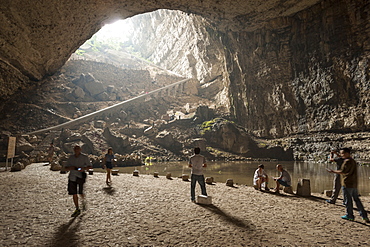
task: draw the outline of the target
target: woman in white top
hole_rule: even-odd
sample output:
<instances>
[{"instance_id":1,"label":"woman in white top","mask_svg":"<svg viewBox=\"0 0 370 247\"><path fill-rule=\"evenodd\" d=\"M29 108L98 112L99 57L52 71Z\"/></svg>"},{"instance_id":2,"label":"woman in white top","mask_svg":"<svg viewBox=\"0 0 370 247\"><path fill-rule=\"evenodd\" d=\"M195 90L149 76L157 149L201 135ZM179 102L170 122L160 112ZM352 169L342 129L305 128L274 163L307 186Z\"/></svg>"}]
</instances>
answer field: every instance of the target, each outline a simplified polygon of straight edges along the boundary
<instances>
[{"instance_id":1,"label":"woman in white top","mask_svg":"<svg viewBox=\"0 0 370 247\"><path fill-rule=\"evenodd\" d=\"M254 174L254 179L253 184L254 182L254 188L258 190L261 190L261 187L262 183L265 183L265 190L268 191L269 191L268 184L268 176L264 170L264 165L262 164L260 164Z\"/></svg>"}]
</instances>

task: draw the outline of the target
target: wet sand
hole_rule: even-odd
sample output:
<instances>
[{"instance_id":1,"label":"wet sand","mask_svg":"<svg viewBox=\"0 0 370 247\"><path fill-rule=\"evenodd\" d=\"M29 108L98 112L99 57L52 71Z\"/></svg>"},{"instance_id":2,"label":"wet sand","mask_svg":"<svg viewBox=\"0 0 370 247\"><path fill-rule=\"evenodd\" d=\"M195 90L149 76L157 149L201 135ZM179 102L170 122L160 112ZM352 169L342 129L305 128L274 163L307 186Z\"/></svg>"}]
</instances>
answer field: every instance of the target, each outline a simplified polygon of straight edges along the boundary
<instances>
[{"instance_id":1,"label":"wet sand","mask_svg":"<svg viewBox=\"0 0 370 247\"><path fill-rule=\"evenodd\" d=\"M76 218L69 217L74 209L72 198L66 192L67 175L50 171L48 166L41 164L32 164L20 172L0 172L1 216L0 230L1 246L175 246L341 246L348 245L353 246L370 245L369 235L370 224L365 224L356 212L356 218L354 222L343 220L339 217L345 214L345 209L340 199L335 206L325 203L326 196L315 194L310 198L299 197L283 193L279 195L257 191L250 186L227 187L223 182L207 186L208 194L212 196L213 206L204 206L190 202L190 183L177 178L169 180L162 176L158 178L148 175L133 176L129 174L122 174L112 177L113 183L111 187L105 186L105 173L95 173L89 176L86 184L87 210ZM370 196L361 196L365 209L370 210ZM200 190L197 184L197 195Z\"/></svg>"}]
</instances>

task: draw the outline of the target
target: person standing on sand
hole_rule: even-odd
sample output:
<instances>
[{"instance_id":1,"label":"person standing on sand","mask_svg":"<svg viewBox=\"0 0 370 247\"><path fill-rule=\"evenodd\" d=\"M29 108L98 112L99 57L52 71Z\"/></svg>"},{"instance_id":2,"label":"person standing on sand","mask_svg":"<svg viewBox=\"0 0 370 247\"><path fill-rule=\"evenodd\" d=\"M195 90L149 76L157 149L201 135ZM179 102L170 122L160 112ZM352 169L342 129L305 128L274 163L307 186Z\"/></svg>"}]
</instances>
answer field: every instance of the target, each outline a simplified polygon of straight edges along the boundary
<instances>
[{"instance_id":1,"label":"person standing on sand","mask_svg":"<svg viewBox=\"0 0 370 247\"><path fill-rule=\"evenodd\" d=\"M203 173L203 167L207 167L206 163L205 158L204 156L200 155L200 148L196 147L198 148L194 148L194 155L190 157L189 162L189 167L192 168L191 173L191 201L195 203L195 188L197 180L201 188L201 194L207 196L206 190L205 181Z\"/></svg>"},{"instance_id":2,"label":"person standing on sand","mask_svg":"<svg viewBox=\"0 0 370 247\"><path fill-rule=\"evenodd\" d=\"M268 176L264 170L264 165L262 164L260 164L256 170L254 174L253 185L254 183L254 188L258 190L261 190L261 187L262 183L265 183L265 191L269 191L268 184Z\"/></svg>"},{"instance_id":3,"label":"person standing on sand","mask_svg":"<svg viewBox=\"0 0 370 247\"><path fill-rule=\"evenodd\" d=\"M338 197L341 187L341 179L340 174L338 174L334 173L333 187L331 200L330 198L329 200L326 200L326 202L334 205ZM330 160L331 162L335 162L337 166L336 169L336 170L340 170L344 161L344 160L336 150L332 150L330 156ZM336 155L335 159L334 156L334 155Z\"/></svg>"},{"instance_id":4,"label":"person standing on sand","mask_svg":"<svg viewBox=\"0 0 370 247\"><path fill-rule=\"evenodd\" d=\"M84 184L86 179L86 175L85 171L92 168L92 165L87 155L81 153L81 147L77 145L74 148L74 154L69 157L65 166L66 170L70 171L68 179L68 193L73 196L73 201L76 208L74 212L70 217L77 217L81 212L79 208L78 194L81 196L83 209L84 211L86 208L86 204L85 197L83 192Z\"/></svg>"},{"instance_id":5,"label":"person standing on sand","mask_svg":"<svg viewBox=\"0 0 370 247\"><path fill-rule=\"evenodd\" d=\"M280 164L279 163L276 167L276 168L280 173L280 177L275 177L274 179L276 182L275 193L280 193L279 189L280 187L280 185L287 187L290 187L291 185L291 178L289 173L285 170L284 170L282 165Z\"/></svg>"},{"instance_id":6,"label":"person standing on sand","mask_svg":"<svg viewBox=\"0 0 370 247\"><path fill-rule=\"evenodd\" d=\"M108 186L112 182L111 179L111 171L113 167L113 162L115 162L115 154L114 156L112 148L109 148L107 152L107 154L105 154L104 161L103 163L105 167L107 172L106 177L106 183Z\"/></svg>"},{"instance_id":7,"label":"person standing on sand","mask_svg":"<svg viewBox=\"0 0 370 247\"><path fill-rule=\"evenodd\" d=\"M361 216L366 223L370 223L369 219L361 201L359 198L357 187L358 182L357 169L357 164L355 160L351 156L351 150L348 148L342 148L340 151L340 155L344 160L344 161L340 170L332 170L328 169L328 171L337 174L341 174L341 179L342 189L345 201L346 210L346 214L340 218L347 220L354 221L353 206L353 201L355 201L358 210Z\"/></svg>"}]
</instances>

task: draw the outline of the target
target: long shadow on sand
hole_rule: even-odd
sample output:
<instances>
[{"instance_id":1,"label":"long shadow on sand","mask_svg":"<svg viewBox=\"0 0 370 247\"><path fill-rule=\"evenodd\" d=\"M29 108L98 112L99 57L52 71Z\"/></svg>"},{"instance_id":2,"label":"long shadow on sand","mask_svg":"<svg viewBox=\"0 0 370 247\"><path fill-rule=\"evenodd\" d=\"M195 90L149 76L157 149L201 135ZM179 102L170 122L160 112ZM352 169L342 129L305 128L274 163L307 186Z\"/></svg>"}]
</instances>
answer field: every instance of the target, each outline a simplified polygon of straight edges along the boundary
<instances>
[{"instance_id":1,"label":"long shadow on sand","mask_svg":"<svg viewBox=\"0 0 370 247\"><path fill-rule=\"evenodd\" d=\"M216 206L214 205L212 205L196 204L210 211L215 214L219 215L223 221L225 221L233 224L238 227L244 228L251 231L255 230L256 228L254 224L252 222L239 219L226 213Z\"/></svg>"},{"instance_id":2,"label":"long shadow on sand","mask_svg":"<svg viewBox=\"0 0 370 247\"><path fill-rule=\"evenodd\" d=\"M275 196L287 197L296 198L308 200L318 202L326 203L326 200L328 199L320 197L311 195L312 196L302 196L294 194L284 194L280 193L276 194L271 192L266 192L264 193L269 193L277 195ZM332 204L330 205L337 206L345 208L345 204L344 206L341 202L341 204ZM367 223L357 222L355 220L355 223L358 223L370 227L370 225L365 224ZM355 211L358 211L354 204L353 210ZM364 210L369 214L370 214L370 211L368 210ZM339 200L343 201L343 199L338 199L340 198L336 199Z\"/></svg>"},{"instance_id":3,"label":"long shadow on sand","mask_svg":"<svg viewBox=\"0 0 370 247\"><path fill-rule=\"evenodd\" d=\"M104 187L103 190L106 194L111 195L111 196L115 194L116 190L111 186L107 186L109 187Z\"/></svg>"},{"instance_id":4,"label":"long shadow on sand","mask_svg":"<svg viewBox=\"0 0 370 247\"><path fill-rule=\"evenodd\" d=\"M56 247L79 246L79 237L77 234L80 224L80 219L82 215L81 216L72 218L69 222L66 223L59 226L57 230L54 234L52 241L51 246Z\"/></svg>"}]
</instances>

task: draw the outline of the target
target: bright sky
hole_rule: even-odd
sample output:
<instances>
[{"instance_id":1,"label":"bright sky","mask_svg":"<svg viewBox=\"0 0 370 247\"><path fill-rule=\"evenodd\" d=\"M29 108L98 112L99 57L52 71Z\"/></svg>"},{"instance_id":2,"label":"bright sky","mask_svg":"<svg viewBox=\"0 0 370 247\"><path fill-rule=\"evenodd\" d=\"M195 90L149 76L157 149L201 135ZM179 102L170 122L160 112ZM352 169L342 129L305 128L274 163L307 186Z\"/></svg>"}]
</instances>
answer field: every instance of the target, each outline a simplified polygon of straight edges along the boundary
<instances>
[{"instance_id":1,"label":"bright sky","mask_svg":"<svg viewBox=\"0 0 370 247\"><path fill-rule=\"evenodd\" d=\"M123 40L121 41L127 40L128 37L132 31L132 25L130 25L129 21L124 20L120 20L110 24L108 24L101 28L95 35L96 37L97 35L97 39L102 41L105 40L109 39L118 40Z\"/></svg>"}]
</instances>

